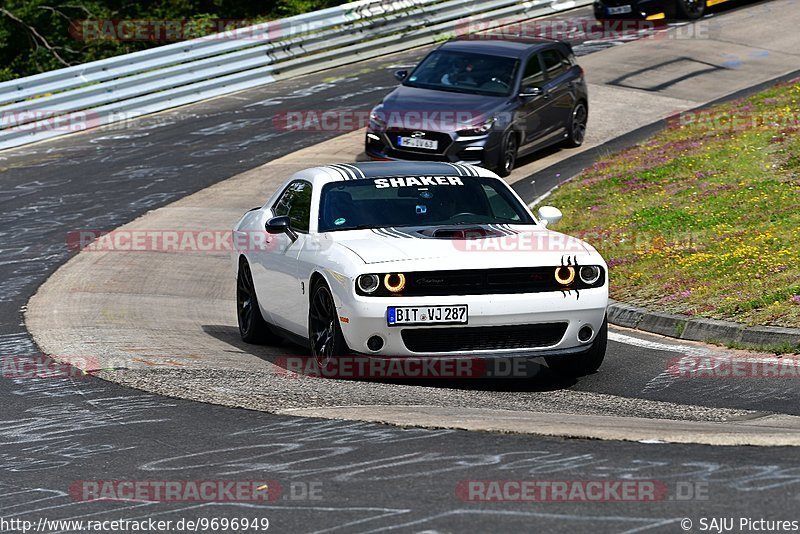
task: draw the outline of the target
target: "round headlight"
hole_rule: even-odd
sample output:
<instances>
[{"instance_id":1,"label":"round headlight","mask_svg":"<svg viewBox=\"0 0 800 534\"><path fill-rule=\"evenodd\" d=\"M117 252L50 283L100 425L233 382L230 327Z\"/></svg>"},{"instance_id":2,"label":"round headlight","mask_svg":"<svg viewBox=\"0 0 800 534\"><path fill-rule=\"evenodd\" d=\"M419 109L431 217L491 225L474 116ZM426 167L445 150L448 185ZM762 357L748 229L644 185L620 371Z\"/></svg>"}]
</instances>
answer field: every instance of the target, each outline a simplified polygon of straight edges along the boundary
<instances>
[{"instance_id":1,"label":"round headlight","mask_svg":"<svg viewBox=\"0 0 800 534\"><path fill-rule=\"evenodd\" d=\"M357 282L359 289L363 292L369 294L374 293L378 288L380 283L380 279L377 275L373 274L359 276Z\"/></svg>"},{"instance_id":2,"label":"round headlight","mask_svg":"<svg viewBox=\"0 0 800 534\"><path fill-rule=\"evenodd\" d=\"M596 266L581 266L579 273L580 279L585 283L591 285L598 281L601 275L601 271L600 267Z\"/></svg>"},{"instance_id":3,"label":"round headlight","mask_svg":"<svg viewBox=\"0 0 800 534\"><path fill-rule=\"evenodd\" d=\"M389 274L385 275L384 280L384 285L387 290L393 293L397 293L402 291L405 287L406 283L406 278L401 272L396 274Z\"/></svg>"},{"instance_id":4,"label":"round headlight","mask_svg":"<svg viewBox=\"0 0 800 534\"><path fill-rule=\"evenodd\" d=\"M568 286L574 282L576 274L574 267L570 266L563 266L561 267L557 267L555 271L555 278L558 283L564 286Z\"/></svg>"}]
</instances>

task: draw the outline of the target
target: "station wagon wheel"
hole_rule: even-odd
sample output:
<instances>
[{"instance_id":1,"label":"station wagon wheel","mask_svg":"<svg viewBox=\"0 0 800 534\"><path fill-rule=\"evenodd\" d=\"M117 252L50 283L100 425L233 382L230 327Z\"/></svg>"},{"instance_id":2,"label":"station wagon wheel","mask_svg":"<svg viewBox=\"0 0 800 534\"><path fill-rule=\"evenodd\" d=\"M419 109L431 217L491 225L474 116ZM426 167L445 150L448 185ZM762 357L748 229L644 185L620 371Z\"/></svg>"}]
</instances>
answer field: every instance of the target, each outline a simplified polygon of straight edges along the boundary
<instances>
[{"instance_id":1,"label":"station wagon wheel","mask_svg":"<svg viewBox=\"0 0 800 534\"><path fill-rule=\"evenodd\" d=\"M309 338L313 355L319 367L327 367L334 357L346 355L347 347L338 324L338 316L333 296L325 283L318 283L313 290L309 311Z\"/></svg>"},{"instance_id":2,"label":"station wagon wheel","mask_svg":"<svg viewBox=\"0 0 800 534\"><path fill-rule=\"evenodd\" d=\"M499 165L497 171L498 175L504 177L509 176L515 167L518 150L518 142L516 133L512 131L505 136L502 146Z\"/></svg>"},{"instance_id":3,"label":"station wagon wheel","mask_svg":"<svg viewBox=\"0 0 800 534\"><path fill-rule=\"evenodd\" d=\"M677 6L678 14L681 18L690 19L696 19L702 17L706 9L706 0L677 0Z\"/></svg>"},{"instance_id":4,"label":"station wagon wheel","mask_svg":"<svg viewBox=\"0 0 800 534\"><path fill-rule=\"evenodd\" d=\"M585 137L588 119L588 111L586 105L582 102L578 102L578 104L573 108L568 129L568 136L564 144L568 147L578 147L583 144Z\"/></svg>"},{"instance_id":5,"label":"station wagon wheel","mask_svg":"<svg viewBox=\"0 0 800 534\"><path fill-rule=\"evenodd\" d=\"M243 341L254 344L263 343L276 344L280 342L281 338L272 332L263 317L260 310L250 267L246 260L241 260L237 280L236 300L237 304L237 317L240 334Z\"/></svg>"}]
</instances>

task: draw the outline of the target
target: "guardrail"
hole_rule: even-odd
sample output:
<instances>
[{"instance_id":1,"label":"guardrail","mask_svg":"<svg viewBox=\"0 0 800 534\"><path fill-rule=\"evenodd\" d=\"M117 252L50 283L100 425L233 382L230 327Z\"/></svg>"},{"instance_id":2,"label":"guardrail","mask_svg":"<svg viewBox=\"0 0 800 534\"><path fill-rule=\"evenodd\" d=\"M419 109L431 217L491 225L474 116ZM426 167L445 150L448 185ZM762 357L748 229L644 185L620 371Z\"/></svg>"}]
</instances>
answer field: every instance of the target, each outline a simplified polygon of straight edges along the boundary
<instances>
[{"instance_id":1,"label":"guardrail","mask_svg":"<svg viewBox=\"0 0 800 534\"><path fill-rule=\"evenodd\" d=\"M482 30L505 26L511 18L522 20L546 15L590 4L592 0L542 1L491 0L361 0L336 7L189 40L0 83L0 149L10 148L175 107L273 82L282 79L436 42L443 37L470 30L472 24L479 23Z\"/></svg>"}]
</instances>

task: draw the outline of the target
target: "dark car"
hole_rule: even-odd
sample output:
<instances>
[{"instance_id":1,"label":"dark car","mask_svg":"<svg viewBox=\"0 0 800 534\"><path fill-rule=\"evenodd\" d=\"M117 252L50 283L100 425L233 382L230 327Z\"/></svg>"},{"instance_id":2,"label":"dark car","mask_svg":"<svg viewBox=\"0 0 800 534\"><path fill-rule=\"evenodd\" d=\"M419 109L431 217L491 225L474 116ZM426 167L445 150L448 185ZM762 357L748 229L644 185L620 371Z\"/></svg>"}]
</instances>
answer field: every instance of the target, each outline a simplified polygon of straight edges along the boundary
<instances>
[{"instance_id":1,"label":"dark car","mask_svg":"<svg viewBox=\"0 0 800 534\"><path fill-rule=\"evenodd\" d=\"M595 0L594 7L595 17L600 20L607 19L630 19L659 20L679 18L686 19L696 19L702 17L708 7L726 2L727 0Z\"/></svg>"},{"instance_id":2,"label":"dark car","mask_svg":"<svg viewBox=\"0 0 800 534\"><path fill-rule=\"evenodd\" d=\"M372 110L366 140L366 154L374 159L405 160L425 160L468 163L487 167L506 177L514 169L517 157L556 144L572 147L580 146L584 140L588 115L588 93L583 70L577 63L569 43L551 40L510 41L506 40L461 40L447 42L432 52L410 73L402 70L394 74L402 83Z\"/></svg>"}]
</instances>

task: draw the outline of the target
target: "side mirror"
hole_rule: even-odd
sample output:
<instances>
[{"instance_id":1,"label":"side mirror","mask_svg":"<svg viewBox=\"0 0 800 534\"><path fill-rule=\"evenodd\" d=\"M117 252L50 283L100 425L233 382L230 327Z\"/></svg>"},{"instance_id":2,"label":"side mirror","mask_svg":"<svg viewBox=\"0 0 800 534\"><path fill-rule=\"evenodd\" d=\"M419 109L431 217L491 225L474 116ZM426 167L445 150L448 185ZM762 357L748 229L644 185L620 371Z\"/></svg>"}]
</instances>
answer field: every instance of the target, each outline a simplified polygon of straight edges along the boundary
<instances>
[{"instance_id":1,"label":"side mirror","mask_svg":"<svg viewBox=\"0 0 800 534\"><path fill-rule=\"evenodd\" d=\"M530 86L526 86L521 89L519 96L523 98L538 97L543 96L544 92L540 87Z\"/></svg>"},{"instance_id":2,"label":"side mirror","mask_svg":"<svg viewBox=\"0 0 800 534\"><path fill-rule=\"evenodd\" d=\"M278 216L270 219L266 222L265 227L267 233L274 235L285 234L289 236L292 241L297 240L298 236L292 229L290 219L288 216Z\"/></svg>"},{"instance_id":3,"label":"side mirror","mask_svg":"<svg viewBox=\"0 0 800 534\"><path fill-rule=\"evenodd\" d=\"M408 70L398 70L394 72L394 76L398 81L403 82L407 78L409 73Z\"/></svg>"},{"instance_id":4,"label":"side mirror","mask_svg":"<svg viewBox=\"0 0 800 534\"><path fill-rule=\"evenodd\" d=\"M562 219L563 215L561 211L557 208L550 206L544 206L538 209L538 217L546 227L547 226L558 223Z\"/></svg>"}]
</instances>

